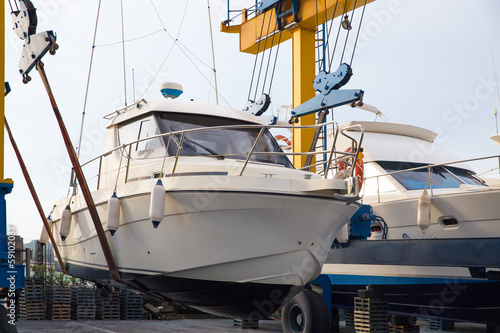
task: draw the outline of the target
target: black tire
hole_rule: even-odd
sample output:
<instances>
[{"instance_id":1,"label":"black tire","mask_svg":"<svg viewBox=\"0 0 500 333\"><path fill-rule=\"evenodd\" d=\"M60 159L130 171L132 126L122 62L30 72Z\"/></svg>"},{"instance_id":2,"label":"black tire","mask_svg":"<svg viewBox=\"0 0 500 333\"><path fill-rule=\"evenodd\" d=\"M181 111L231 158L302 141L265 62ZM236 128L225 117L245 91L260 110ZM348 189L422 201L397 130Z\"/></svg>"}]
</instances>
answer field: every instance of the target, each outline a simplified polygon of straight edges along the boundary
<instances>
[{"instance_id":1,"label":"black tire","mask_svg":"<svg viewBox=\"0 0 500 333\"><path fill-rule=\"evenodd\" d=\"M323 333L328 332L330 319L327 307L321 295L309 289L305 289L284 305L282 316L282 324L284 333Z\"/></svg>"}]
</instances>

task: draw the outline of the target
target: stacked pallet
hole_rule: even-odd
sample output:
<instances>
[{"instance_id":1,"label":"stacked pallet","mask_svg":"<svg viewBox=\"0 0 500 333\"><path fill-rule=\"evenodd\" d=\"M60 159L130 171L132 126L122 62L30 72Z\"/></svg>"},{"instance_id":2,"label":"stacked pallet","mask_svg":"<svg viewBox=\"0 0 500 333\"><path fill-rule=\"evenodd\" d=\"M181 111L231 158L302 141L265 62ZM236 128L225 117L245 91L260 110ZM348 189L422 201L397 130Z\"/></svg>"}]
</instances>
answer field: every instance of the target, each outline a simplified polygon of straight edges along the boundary
<instances>
[{"instance_id":1,"label":"stacked pallet","mask_svg":"<svg viewBox=\"0 0 500 333\"><path fill-rule=\"evenodd\" d=\"M453 331L454 329L454 321L446 320L435 319L431 319L429 322L429 328L430 330L447 331Z\"/></svg>"},{"instance_id":2,"label":"stacked pallet","mask_svg":"<svg viewBox=\"0 0 500 333\"><path fill-rule=\"evenodd\" d=\"M76 320L95 319L96 308L95 301L95 289L93 288L76 287L72 289L71 319Z\"/></svg>"},{"instance_id":3,"label":"stacked pallet","mask_svg":"<svg viewBox=\"0 0 500 333\"><path fill-rule=\"evenodd\" d=\"M354 310L350 309L344 309L343 316L346 323L347 328L348 327L354 327Z\"/></svg>"},{"instance_id":4,"label":"stacked pallet","mask_svg":"<svg viewBox=\"0 0 500 333\"><path fill-rule=\"evenodd\" d=\"M48 302L47 311L48 319L56 321L71 320L72 289L68 287L54 286L49 286L47 295L48 297Z\"/></svg>"},{"instance_id":5,"label":"stacked pallet","mask_svg":"<svg viewBox=\"0 0 500 333\"><path fill-rule=\"evenodd\" d=\"M118 290L115 290L105 297L104 298L102 294L98 294L96 300L96 319L111 320L120 320L120 294Z\"/></svg>"},{"instance_id":6,"label":"stacked pallet","mask_svg":"<svg viewBox=\"0 0 500 333\"><path fill-rule=\"evenodd\" d=\"M402 333L419 333L420 330L419 326L398 325L397 325L389 324L389 332Z\"/></svg>"},{"instance_id":7,"label":"stacked pallet","mask_svg":"<svg viewBox=\"0 0 500 333\"><path fill-rule=\"evenodd\" d=\"M246 320L246 319L237 318L233 320L233 326L238 328L245 329L258 329L259 327L259 321L256 319L250 319Z\"/></svg>"},{"instance_id":8,"label":"stacked pallet","mask_svg":"<svg viewBox=\"0 0 500 333\"><path fill-rule=\"evenodd\" d=\"M19 298L20 319L25 320L41 320L45 319L45 307L43 291L43 282L41 278L25 278L25 287L22 291Z\"/></svg>"},{"instance_id":9,"label":"stacked pallet","mask_svg":"<svg viewBox=\"0 0 500 333\"><path fill-rule=\"evenodd\" d=\"M120 319L125 320L142 319L143 298L140 294L136 294L125 291L120 292Z\"/></svg>"},{"instance_id":10,"label":"stacked pallet","mask_svg":"<svg viewBox=\"0 0 500 333\"><path fill-rule=\"evenodd\" d=\"M392 315L389 326L389 332L404 333L419 333L420 328L416 325L417 321L414 316L400 315Z\"/></svg>"},{"instance_id":11,"label":"stacked pallet","mask_svg":"<svg viewBox=\"0 0 500 333\"><path fill-rule=\"evenodd\" d=\"M355 305L354 316L354 325L356 332L368 332L372 333L379 332L389 332L388 321L388 305L386 301L380 299L368 297L355 297L354 300Z\"/></svg>"}]
</instances>

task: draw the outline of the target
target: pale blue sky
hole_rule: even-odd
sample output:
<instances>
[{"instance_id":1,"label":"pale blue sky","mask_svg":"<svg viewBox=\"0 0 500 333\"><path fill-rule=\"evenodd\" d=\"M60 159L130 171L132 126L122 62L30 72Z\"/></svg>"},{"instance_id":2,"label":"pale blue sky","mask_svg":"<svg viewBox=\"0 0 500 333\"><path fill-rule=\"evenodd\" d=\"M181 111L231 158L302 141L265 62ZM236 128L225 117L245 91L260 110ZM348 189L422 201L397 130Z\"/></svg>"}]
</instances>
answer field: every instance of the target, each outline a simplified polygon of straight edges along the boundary
<instances>
[{"instance_id":1,"label":"pale blue sky","mask_svg":"<svg viewBox=\"0 0 500 333\"><path fill-rule=\"evenodd\" d=\"M377 106L391 121L411 124L437 131L439 144L461 158L500 154L500 146L488 138L495 130L493 111L495 106L500 109L494 78L490 44L493 49L497 70L500 70L500 0L378 0L367 6L357 51L352 65L354 76L346 87L364 89L365 102ZM23 85L17 68L22 45L11 29L10 15L6 15L6 79L12 85L12 93L6 97L6 114L47 214L51 211L53 200L67 195L69 177L69 161L47 97L36 71L30 84ZM39 30L55 30L60 48L56 55L45 57L46 71L61 112L75 145L78 137L98 1L32 0L38 9ZM102 117L124 104L121 45L96 47L82 149L82 161L87 160L102 152L104 137ZM246 101L254 57L239 52L237 35L219 33L219 22L226 19L226 0L211 0L219 91L232 107L242 108ZM206 0L190 0L183 20L186 1L154 1L155 5L167 30L206 64L212 65ZM146 99L160 98L159 83L163 81L178 81L184 86L184 98L214 102L214 94L203 75L211 81L211 69L190 55L196 69L179 48L174 47L157 78L145 95ZM146 38L126 44L128 103L132 102L132 86L131 71L135 69L136 98L140 97L174 44L166 33L159 32ZM8 223L16 225L21 235L27 240L38 238L41 224L10 145L6 139L5 176L15 180L14 192L8 195ZM162 26L149 1L124 0L126 40L160 31ZM282 45L272 96L272 110L291 102L291 57L289 42ZM121 41L119 0L103 2L96 46ZM335 110L335 119L341 124L351 120L372 120L373 115L346 107ZM242 7L253 1L233 0L232 8ZM479 172L496 166L492 163L473 166ZM6 3L6 13L11 12Z\"/></svg>"}]
</instances>

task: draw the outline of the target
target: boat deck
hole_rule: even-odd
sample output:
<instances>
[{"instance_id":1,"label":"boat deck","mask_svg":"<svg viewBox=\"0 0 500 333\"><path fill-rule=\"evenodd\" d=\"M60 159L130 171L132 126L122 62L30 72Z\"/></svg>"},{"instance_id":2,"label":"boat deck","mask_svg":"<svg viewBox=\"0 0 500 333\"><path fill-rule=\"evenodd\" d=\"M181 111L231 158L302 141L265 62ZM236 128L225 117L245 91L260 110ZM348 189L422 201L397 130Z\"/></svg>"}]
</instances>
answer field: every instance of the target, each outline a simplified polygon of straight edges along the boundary
<instances>
[{"instance_id":1,"label":"boat deck","mask_svg":"<svg viewBox=\"0 0 500 333\"><path fill-rule=\"evenodd\" d=\"M38 332L39 333L67 333L65 332L80 333L100 332L107 333L132 333L139 332L143 333L164 332L188 332L192 333L215 332L225 332L229 333L233 332L258 333L273 333L282 332L281 321L260 321L260 329L242 329L234 327L232 320L224 319L192 319L190 320L158 321L159 320L131 320L127 321L113 320L66 321L20 321L16 323L18 333ZM467 333L486 332L486 325L463 323L456 323L455 327L455 331L438 331L441 332L456 332ZM439 332L434 330L429 330L427 322L419 322L421 333ZM341 322L340 332L345 333L355 333L354 329L345 326L345 322Z\"/></svg>"}]
</instances>

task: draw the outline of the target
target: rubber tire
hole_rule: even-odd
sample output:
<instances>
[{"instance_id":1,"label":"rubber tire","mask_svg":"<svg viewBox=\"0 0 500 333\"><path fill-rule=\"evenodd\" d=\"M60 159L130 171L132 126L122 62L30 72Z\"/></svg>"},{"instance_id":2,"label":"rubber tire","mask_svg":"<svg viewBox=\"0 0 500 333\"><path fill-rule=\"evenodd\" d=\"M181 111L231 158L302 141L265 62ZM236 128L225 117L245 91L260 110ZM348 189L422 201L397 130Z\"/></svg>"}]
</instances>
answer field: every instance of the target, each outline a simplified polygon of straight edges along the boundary
<instances>
[{"instance_id":1,"label":"rubber tire","mask_svg":"<svg viewBox=\"0 0 500 333\"><path fill-rule=\"evenodd\" d=\"M284 333L323 333L328 332L330 323L329 313L325 302L322 296L311 290L305 289L294 297L284 306L282 316L282 327Z\"/></svg>"}]
</instances>

